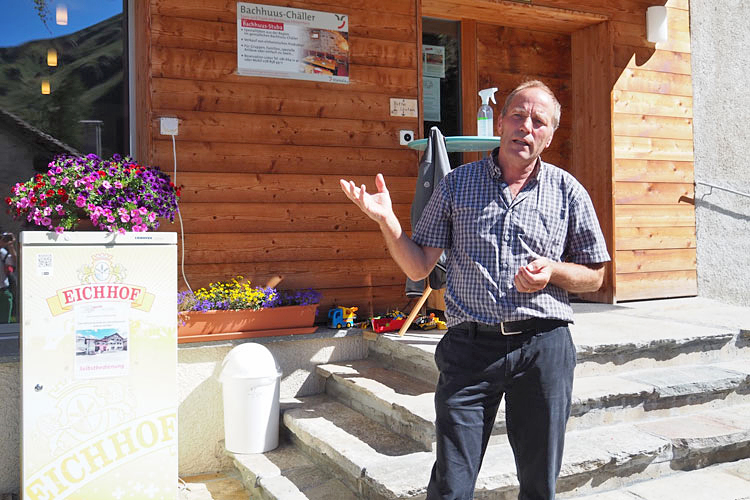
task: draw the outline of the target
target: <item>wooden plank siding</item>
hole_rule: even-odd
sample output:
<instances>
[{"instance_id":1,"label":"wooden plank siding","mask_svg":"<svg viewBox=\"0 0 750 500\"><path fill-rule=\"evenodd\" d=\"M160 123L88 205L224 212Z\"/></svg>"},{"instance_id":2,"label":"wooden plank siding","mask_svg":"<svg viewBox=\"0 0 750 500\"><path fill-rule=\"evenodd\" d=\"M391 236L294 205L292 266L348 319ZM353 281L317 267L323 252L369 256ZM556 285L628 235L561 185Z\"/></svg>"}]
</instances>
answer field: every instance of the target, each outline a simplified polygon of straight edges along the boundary
<instances>
[{"instance_id":1,"label":"wooden plank siding","mask_svg":"<svg viewBox=\"0 0 750 500\"><path fill-rule=\"evenodd\" d=\"M358 306L364 315L404 306L403 274L391 259L376 225L347 200L338 185L339 178L350 178L374 191L374 176L379 172L386 174L397 214L405 227L409 227L409 208L414 191L418 154L397 144L399 129L421 130L417 118L390 117L389 99L393 97L418 99L418 61L419 40L418 1L386 0L376 3L356 0L304 1L269 0L265 4L348 14L350 25L349 84L241 76L237 74L236 2L224 0L150 0L147 20L150 27L150 69L148 126L145 140L148 160L163 166L172 165L172 142L159 134L158 118L165 115L179 118L179 134L176 138L178 169L177 181L182 187L181 210L184 222L185 271L193 288L241 274L259 285L276 275L284 276L280 288L314 287L323 293L322 311L334 304Z\"/></svg>"},{"instance_id":2,"label":"wooden plank siding","mask_svg":"<svg viewBox=\"0 0 750 500\"><path fill-rule=\"evenodd\" d=\"M692 97L690 51L689 14L687 0L667 2L668 13L669 41L653 45L645 40L645 23L642 19L635 23L624 19L613 22L616 81L613 88L614 190L616 221L616 300L646 299L662 297L695 295L697 291L694 206Z\"/></svg>"},{"instance_id":3,"label":"wooden plank siding","mask_svg":"<svg viewBox=\"0 0 750 500\"><path fill-rule=\"evenodd\" d=\"M363 316L405 306L403 274L390 259L377 226L348 201L338 187L338 178L350 178L374 191L374 174L385 174L399 220L406 229L420 154L398 145L398 130L409 129L421 135L421 16L460 21L463 134L473 134L479 89L498 86L496 118L507 95L519 82L538 77L553 89L562 105L562 122L544 159L573 173L590 192L613 258L603 290L587 298L607 302L696 294L693 156L693 108L688 0L534 0L533 4L494 0L264 0L264 4L341 13L349 15L349 85L237 75L236 0L147 0L136 5L136 49L137 87L136 91L138 159L172 171L172 140L159 134L159 117L172 115L179 119L176 153L184 224L186 272L193 288L241 274L258 283L282 274L281 288L313 287L323 291L322 311L334 304L359 307ZM655 45L646 41L645 8L659 4L668 6L669 41ZM420 118L390 117L389 99L418 99ZM178 224L163 229L180 231Z\"/></svg>"}]
</instances>

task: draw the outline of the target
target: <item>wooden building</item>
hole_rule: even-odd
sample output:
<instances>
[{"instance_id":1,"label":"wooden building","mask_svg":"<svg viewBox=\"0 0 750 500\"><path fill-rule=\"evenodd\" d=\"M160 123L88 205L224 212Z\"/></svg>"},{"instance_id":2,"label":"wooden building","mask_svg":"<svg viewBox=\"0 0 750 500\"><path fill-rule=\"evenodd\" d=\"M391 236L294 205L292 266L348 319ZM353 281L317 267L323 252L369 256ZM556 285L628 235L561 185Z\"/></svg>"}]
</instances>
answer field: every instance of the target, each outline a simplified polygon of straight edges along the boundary
<instances>
[{"instance_id":1,"label":"wooden building","mask_svg":"<svg viewBox=\"0 0 750 500\"><path fill-rule=\"evenodd\" d=\"M399 130L408 129L423 135L422 62L423 25L436 18L455 22L459 29L461 136L476 133L477 89L499 86L496 117L509 90L527 78L540 78L554 89L563 106L562 124L544 158L572 172L590 192L613 257L602 290L587 297L606 302L696 294L696 279L690 45L688 0L533 0L516 2L500 0L263 0L263 4L348 14L349 84L239 75L237 71L237 2L230 0L153 0L135 3L136 111L138 159L171 169L172 139L159 133L159 117L176 116L180 120L176 146L185 242L185 271L193 287L242 274L261 284L274 275L283 275L283 288L313 287L323 292L322 310L334 304L356 306L368 314L405 306L404 275L390 259L377 227L341 194L338 181L342 177L372 186L375 173L384 173L401 223L407 228L420 153L399 145ZM657 45L646 41L646 7L667 4L670 39ZM413 99L420 103L418 117L391 116L390 98Z\"/></svg>"}]
</instances>

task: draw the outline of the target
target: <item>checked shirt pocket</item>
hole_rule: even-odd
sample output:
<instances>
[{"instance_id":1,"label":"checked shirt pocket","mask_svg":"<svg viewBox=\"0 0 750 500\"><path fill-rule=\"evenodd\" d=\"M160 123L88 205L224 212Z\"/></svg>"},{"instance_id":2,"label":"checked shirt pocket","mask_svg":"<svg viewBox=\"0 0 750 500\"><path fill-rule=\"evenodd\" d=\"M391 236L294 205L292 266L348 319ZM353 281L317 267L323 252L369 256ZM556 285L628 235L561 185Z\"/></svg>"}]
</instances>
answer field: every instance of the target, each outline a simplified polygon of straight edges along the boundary
<instances>
[{"instance_id":1,"label":"checked shirt pocket","mask_svg":"<svg viewBox=\"0 0 750 500\"><path fill-rule=\"evenodd\" d=\"M522 244L523 250L535 256L545 256L551 258L559 258L561 254L562 250L563 221L557 217L549 217L538 210L534 209L528 214L528 218L522 226L523 231Z\"/></svg>"}]
</instances>

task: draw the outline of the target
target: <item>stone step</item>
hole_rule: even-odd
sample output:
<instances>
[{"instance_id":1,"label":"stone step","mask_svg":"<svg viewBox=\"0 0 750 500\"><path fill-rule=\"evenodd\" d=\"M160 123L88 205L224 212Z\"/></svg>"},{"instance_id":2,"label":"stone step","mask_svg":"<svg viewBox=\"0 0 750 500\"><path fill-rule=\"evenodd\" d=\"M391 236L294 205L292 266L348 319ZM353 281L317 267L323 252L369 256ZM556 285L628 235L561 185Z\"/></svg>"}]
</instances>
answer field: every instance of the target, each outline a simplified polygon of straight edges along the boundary
<instances>
[{"instance_id":1,"label":"stone step","mask_svg":"<svg viewBox=\"0 0 750 500\"><path fill-rule=\"evenodd\" d=\"M578 377L574 379L573 400L568 430L580 429L677 415L750 402L750 358L713 365L672 366L603 376ZM316 372L326 379L326 392L341 402L401 435L407 436L421 444L425 450L430 450L434 441L434 385L394 370L383 368L378 361L368 360L319 365ZM495 433L506 432L502 404L496 420Z\"/></svg>"},{"instance_id":2,"label":"stone step","mask_svg":"<svg viewBox=\"0 0 750 500\"><path fill-rule=\"evenodd\" d=\"M235 466L240 473L242 483L252 498L288 500L356 500L357 496L342 482L314 463L297 449L291 442L282 440L277 448L263 454L239 454L227 452L233 459Z\"/></svg>"},{"instance_id":3,"label":"stone step","mask_svg":"<svg viewBox=\"0 0 750 500\"><path fill-rule=\"evenodd\" d=\"M750 459L712 466L694 471L679 471L662 478L645 481L619 489L585 496L560 496L560 498L575 498L581 500L734 500L750 500Z\"/></svg>"},{"instance_id":4,"label":"stone step","mask_svg":"<svg viewBox=\"0 0 750 500\"><path fill-rule=\"evenodd\" d=\"M714 463L750 457L750 405L742 405L685 416L661 419L635 424L624 424L573 431L567 434L565 455L559 483L560 491L578 494L621 487L632 482L657 477L673 469L687 469L703 467ZM284 422L295 443L306 454L317 457L314 461L334 477L338 477L362 498L377 499L398 499L417 498L424 493L434 458L433 454L411 440L402 438L383 426L372 422L361 414L326 396L301 397L304 406L284 412ZM491 440L477 483L477 498L514 498L518 491L512 454L505 435L494 435Z\"/></svg>"},{"instance_id":5,"label":"stone step","mask_svg":"<svg viewBox=\"0 0 750 500\"><path fill-rule=\"evenodd\" d=\"M684 323L678 321L636 316L632 314L611 314L605 315L584 313L576 315L576 323L571 326L572 337L576 346L578 361L576 371L577 377L601 374L610 374L660 366L685 365L729 361L742 357L750 357L750 324L744 329L719 326L714 327ZM411 330L400 336L395 333L379 334L369 344L369 357L384 366L404 372L433 384L437 381L438 373L434 361L435 349L444 332L420 332Z\"/></svg>"}]
</instances>

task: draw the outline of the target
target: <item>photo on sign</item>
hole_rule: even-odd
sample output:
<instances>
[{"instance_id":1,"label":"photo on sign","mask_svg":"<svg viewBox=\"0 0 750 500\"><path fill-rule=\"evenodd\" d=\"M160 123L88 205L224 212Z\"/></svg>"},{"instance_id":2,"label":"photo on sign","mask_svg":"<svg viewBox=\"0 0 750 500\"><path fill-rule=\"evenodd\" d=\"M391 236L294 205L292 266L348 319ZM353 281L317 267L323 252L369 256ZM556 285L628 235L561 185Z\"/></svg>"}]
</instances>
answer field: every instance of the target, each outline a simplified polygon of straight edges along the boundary
<instances>
[{"instance_id":1,"label":"photo on sign","mask_svg":"<svg viewBox=\"0 0 750 500\"><path fill-rule=\"evenodd\" d=\"M302 72L307 73L337 76L348 76L349 72L348 55L349 46L347 33L328 30L316 29L310 31L309 40L304 50L304 55L301 68Z\"/></svg>"},{"instance_id":2,"label":"photo on sign","mask_svg":"<svg viewBox=\"0 0 750 500\"><path fill-rule=\"evenodd\" d=\"M77 379L87 379L107 377L126 376L129 370L129 333L128 304L102 302L95 304L84 304L75 306L74 312L76 316L75 341L75 374Z\"/></svg>"}]
</instances>

